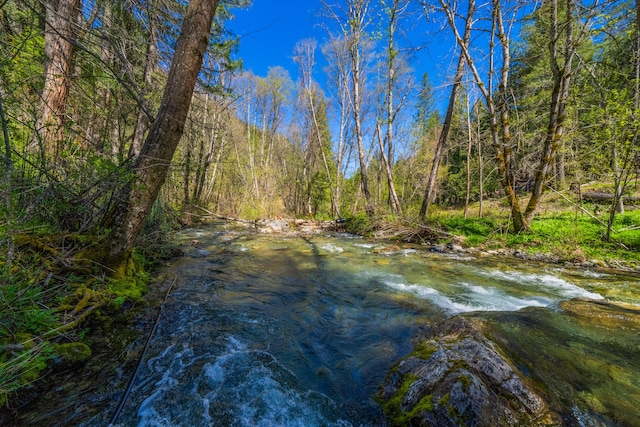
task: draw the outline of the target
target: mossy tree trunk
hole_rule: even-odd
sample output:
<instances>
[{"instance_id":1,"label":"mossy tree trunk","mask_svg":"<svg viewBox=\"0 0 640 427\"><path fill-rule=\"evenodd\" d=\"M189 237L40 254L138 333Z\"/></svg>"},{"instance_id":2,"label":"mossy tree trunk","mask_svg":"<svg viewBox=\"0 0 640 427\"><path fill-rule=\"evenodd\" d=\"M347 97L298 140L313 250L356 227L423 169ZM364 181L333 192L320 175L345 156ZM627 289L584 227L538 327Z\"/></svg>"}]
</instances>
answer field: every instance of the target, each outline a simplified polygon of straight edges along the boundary
<instances>
[{"instance_id":1,"label":"mossy tree trunk","mask_svg":"<svg viewBox=\"0 0 640 427\"><path fill-rule=\"evenodd\" d=\"M204 54L207 49L212 22L219 0L190 0L177 42L160 108L142 148L133 166L132 177L121 194L113 215L110 215L111 231L104 244L103 255L105 264L117 275L129 264L131 252L163 184L167 175L172 158L183 133L185 123L198 75L202 66Z\"/></svg>"},{"instance_id":2,"label":"mossy tree trunk","mask_svg":"<svg viewBox=\"0 0 640 427\"><path fill-rule=\"evenodd\" d=\"M590 21L595 15L595 10L591 9L584 20L577 17L578 8L574 0L566 0L566 22L559 23L558 0L551 0L550 5L550 32L549 53L551 70L554 84L551 96L549 121L542 152L536 173L533 190L524 214L525 223L528 228L534 217L539 204L542 198L550 170L561 146L565 131L566 111L568 103L571 79L578 69L574 64L581 42L587 35L590 28ZM576 34L575 30L576 22L581 26ZM562 46L561 39L564 30L564 46Z\"/></svg>"}]
</instances>

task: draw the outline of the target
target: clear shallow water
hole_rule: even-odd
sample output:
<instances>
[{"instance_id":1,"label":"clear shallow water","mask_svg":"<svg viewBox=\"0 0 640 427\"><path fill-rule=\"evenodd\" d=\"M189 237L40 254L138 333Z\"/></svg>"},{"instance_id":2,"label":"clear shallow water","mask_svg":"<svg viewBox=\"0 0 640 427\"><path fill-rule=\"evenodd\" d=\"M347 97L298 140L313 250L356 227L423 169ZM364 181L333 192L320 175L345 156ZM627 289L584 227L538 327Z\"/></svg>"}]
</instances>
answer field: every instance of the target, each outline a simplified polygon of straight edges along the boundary
<instances>
[{"instance_id":1,"label":"clear shallow water","mask_svg":"<svg viewBox=\"0 0 640 427\"><path fill-rule=\"evenodd\" d=\"M610 300L640 305L640 285L635 277L559 269L549 266L436 254L418 249L382 250L384 246L349 236L292 237L253 235L245 230L219 224L183 232L180 237L188 247L185 256L172 262L164 274L177 279L146 357L117 426L333 426L386 425L373 398L391 365L412 351L414 337L427 332L434 323L456 314L480 316L492 325L497 340L510 349L522 370L550 387L545 390L565 416L569 425L635 425L629 421L640 415L640 330L632 321L622 333L615 323L603 330L599 319L580 316L563 307L566 301L577 297L599 302ZM64 410L47 419L45 415L28 419L51 425L107 425L125 385L112 380L112 387L67 398ZM616 389L623 391L630 404L617 405L611 394ZM570 368L580 361L588 359L588 369ZM606 374L591 374L591 369L602 371ZM123 378L129 373L120 367Z\"/></svg>"}]
</instances>

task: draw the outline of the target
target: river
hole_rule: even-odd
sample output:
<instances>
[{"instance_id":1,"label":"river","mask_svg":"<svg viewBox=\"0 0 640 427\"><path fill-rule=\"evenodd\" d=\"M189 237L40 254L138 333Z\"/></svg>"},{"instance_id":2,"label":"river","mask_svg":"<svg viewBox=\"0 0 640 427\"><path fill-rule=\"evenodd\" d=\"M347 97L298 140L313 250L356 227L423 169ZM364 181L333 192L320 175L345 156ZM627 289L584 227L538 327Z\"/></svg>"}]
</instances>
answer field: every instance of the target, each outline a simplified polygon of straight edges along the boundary
<instances>
[{"instance_id":1,"label":"river","mask_svg":"<svg viewBox=\"0 0 640 427\"><path fill-rule=\"evenodd\" d=\"M640 324L629 321L611 324L580 314L563 304L574 299L595 304L621 303L634 319L640 309L640 283L637 277L498 259L434 253L422 248L386 248L383 244L348 235L284 236L259 235L241 227L218 223L180 232L186 253L163 268L158 280L176 281L116 426L385 426L385 422L374 397L391 365L411 353L415 337L428 333L432 325L454 315L480 316L492 325L495 340L505 346L519 368L540 383L567 425L640 425ZM131 373L132 363L112 362L90 373L86 382L59 388L22 419L25 424L108 426ZM620 317L616 306L608 318Z\"/></svg>"}]
</instances>

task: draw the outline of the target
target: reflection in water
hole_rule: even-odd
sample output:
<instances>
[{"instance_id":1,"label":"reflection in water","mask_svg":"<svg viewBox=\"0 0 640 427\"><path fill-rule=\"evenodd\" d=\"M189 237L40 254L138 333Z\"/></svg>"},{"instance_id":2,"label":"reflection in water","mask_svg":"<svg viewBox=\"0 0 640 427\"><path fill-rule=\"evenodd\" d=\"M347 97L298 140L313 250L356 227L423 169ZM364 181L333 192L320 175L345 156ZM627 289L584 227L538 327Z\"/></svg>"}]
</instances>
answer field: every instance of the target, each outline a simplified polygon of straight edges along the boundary
<instances>
[{"instance_id":1,"label":"reflection in water","mask_svg":"<svg viewBox=\"0 0 640 427\"><path fill-rule=\"evenodd\" d=\"M118 421L119 426L312 426L385 425L373 397L391 365L412 351L414 337L428 331L429 325L459 313L486 318L493 327L496 340L509 349L522 371L547 384L546 391L570 424L590 425L624 423L640 415L640 332L631 328L624 332L599 329L598 318L577 315L562 306L568 298L612 299L640 305L640 286L635 278L571 271L524 264L516 267L491 259L468 260L411 249L387 253L375 244L348 236L281 237L259 236L219 225L181 233L184 242L199 241L168 269L178 278L131 394ZM76 413L81 405L101 408L83 416L49 419L42 415L37 422L52 425L77 424L89 426L108 424L122 390L104 390L104 386L73 403ZM628 398L629 405L620 405L611 393L618 387Z\"/></svg>"}]
</instances>

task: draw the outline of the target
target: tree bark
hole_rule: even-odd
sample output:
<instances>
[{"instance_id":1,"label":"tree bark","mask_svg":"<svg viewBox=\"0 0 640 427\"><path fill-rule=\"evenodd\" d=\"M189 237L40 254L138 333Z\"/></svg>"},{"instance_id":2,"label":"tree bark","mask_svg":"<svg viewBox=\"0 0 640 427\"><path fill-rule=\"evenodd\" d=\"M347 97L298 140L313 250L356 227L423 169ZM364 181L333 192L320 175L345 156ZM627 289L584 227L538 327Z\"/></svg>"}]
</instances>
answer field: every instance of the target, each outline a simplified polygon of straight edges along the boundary
<instances>
[{"instance_id":1,"label":"tree bark","mask_svg":"<svg viewBox=\"0 0 640 427\"><path fill-rule=\"evenodd\" d=\"M371 196L368 182L367 167L365 156L362 123L362 61L362 35L368 8L369 0L348 0L348 7L349 11L348 13L350 33L349 32L350 41L349 46L351 63L352 79L353 114L360 170L361 183L361 187L365 200L365 208L368 216L373 216L373 208L371 204Z\"/></svg>"},{"instance_id":2,"label":"tree bark","mask_svg":"<svg viewBox=\"0 0 640 427\"><path fill-rule=\"evenodd\" d=\"M149 26L147 40L145 63L143 74L143 82L142 97L146 96L152 88L153 80L152 81L158 55L157 50L158 28L157 17L153 7L156 3L153 1L147 3L147 17ZM140 154L144 139L144 135L149 127L149 118L145 111L141 109L138 114L131 149L131 154L137 156Z\"/></svg>"},{"instance_id":3,"label":"tree bark","mask_svg":"<svg viewBox=\"0 0 640 427\"><path fill-rule=\"evenodd\" d=\"M550 6L550 36L549 49L551 69L554 80L554 85L551 96L549 120L542 153L539 163L530 199L524 214L525 223L528 228L534 216L544 191L549 169L557 152L564 134L564 123L566 119L566 109L568 102L571 78L574 73L573 61L576 55L580 37L584 36L588 27L585 23L580 36L574 37L574 14L576 7L574 0L566 0L566 21L560 26L558 19L558 9L557 0L552 0ZM565 32L565 43L562 61L559 59L559 31L561 27Z\"/></svg>"},{"instance_id":4,"label":"tree bark","mask_svg":"<svg viewBox=\"0 0 640 427\"><path fill-rule=\"evenodd\" d=\"M472 145L473 141L472 136L471 110L470 97L468 92L467 94L467 109L466 113L467 125L467 147L466 170L466 190L465 199L464 214L464 218L467 218L469 205L471 186L471 161Z\"/></svg>"},{"instance_id":5,"label":"tree bark","mask_svg":"<svg viewBox=\"0 0 640 427\"><path fill-rule=\"evenodd\" d=\"M10 273L15 253L15 245L13 221L13 214L11 193L12 189L13 171L12 153L8 130L8 125L4 111L3 97L0 91L0 124L2 129L2 133L4 141L4 162L5 166L4 183L2 186L3 199L5 204L6 214L5 218L6 222L6 228L7 252L3 269L5 273Z\"/></svg>"},{"instance_id":6,"label":"tree bark","mask_svg":"<svg viewBox=\"0 0 640 427\"><path fill-rule=\"evenodd\" d=\"M169 72L166 86L158 113L151 127L140 154L133 167L134 177L121 201L113 218L112 230L106 242L107 253L104 260L108 266L114 268L114 274L123 274L122 268L127 266L131 252L167 175L173 155L182 136L193 93L208 44L210 30L219 0L191 0L188 5Z\"/></svg>"},{"instance_id":7,"label":"tree bark","mask_svg":"<svg viewBox=\"0 0 640 427\"><path fill-rule=\"evenodd\" d=\"M74 26L77 22L80 10L80 0L48 0L44 2L45 8L45 38L44 45L46 61L45 66L45 80L41 98L41 114L36 123L36 139L40 145L42 160L48 157L55 159L60 155L67 101L70 87L73 51Z\"/></svg>"},{"instance_id":8,"label":"tree bark","mask_svg":"<svg viewBox=\"0 0 640 427\"><path fill-rule=\"evenodd\" d=\"M434 198L438 171L444 147L448 139L458 90L461 84L464 71L465 57L464 53L468 47L475 8L475 4L473 0L469 0L469 4L468 13L465 22L465 28L463 38L459 40L461 51L459 58L451 92L448 106L443 125L438 141L435 152L431 170L428 180L419 215L421 221L425 221L429 209Z\"/></svg>"},{"instance_id":9,"label":"tree bark","mask_svg":"<svg viewBox=\"0 0 640 427\"><path fill-rule=\"evenodd\" d=\"M382 141L382 131L379 123L376 124L377 127L376 132L381 155L385 168L386 175L389 186L389 197L391 204L394 215L395 214L401 215L402 212L399 200L393 184L393 178L391 165L385 153L384 147Z\"/></svg>"},{"instance_id":10,"label":"tree bark","mask_svg":"<svg viewBox=\"0 0 640 427\"><path fill-rule=\"evenodd\" d=\"M394 105L394 89L396 82L396 71L395 58L397 54L394 38L398 23L399 18L406 10L409 4L407 1L402 6L399 0L393 0L388 12L389 16L389 27L387 76L387 130L386 134L387 150L387 155L385 160L385 164L387 171L387 177L389 192L389 200L393 214L401 214L401 207L394 186L393 178L394 156L394 134L393 129L396 113L396 108Z\"/></svg>"}]
</instances>

